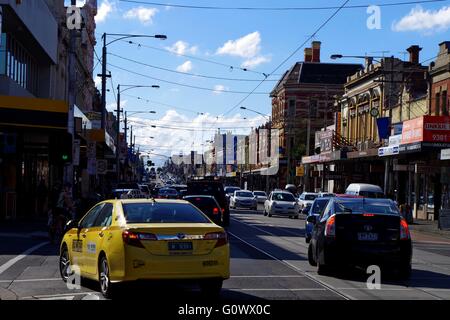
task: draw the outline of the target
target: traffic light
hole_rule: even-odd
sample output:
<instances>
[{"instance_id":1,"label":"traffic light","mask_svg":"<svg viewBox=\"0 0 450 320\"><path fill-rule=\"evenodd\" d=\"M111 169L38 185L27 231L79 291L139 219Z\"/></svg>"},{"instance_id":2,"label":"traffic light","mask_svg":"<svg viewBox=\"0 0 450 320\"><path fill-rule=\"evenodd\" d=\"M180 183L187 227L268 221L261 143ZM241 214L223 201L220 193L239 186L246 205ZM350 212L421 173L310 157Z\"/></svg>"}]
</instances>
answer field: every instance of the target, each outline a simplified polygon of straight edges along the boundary
<instances>
[{"instance_id":1,"label":"traffic light","mask_svg":"<svg viewBox=\"0 0 450 320\"><path fill-rule=\"evenodd\" d=\"M63 133L65 134L53 135L50 137L49 152L50 161L54 164L64 164L72 162L72 158L73 146L72 136L68 133Z\"/></svg>"}]
</instances>

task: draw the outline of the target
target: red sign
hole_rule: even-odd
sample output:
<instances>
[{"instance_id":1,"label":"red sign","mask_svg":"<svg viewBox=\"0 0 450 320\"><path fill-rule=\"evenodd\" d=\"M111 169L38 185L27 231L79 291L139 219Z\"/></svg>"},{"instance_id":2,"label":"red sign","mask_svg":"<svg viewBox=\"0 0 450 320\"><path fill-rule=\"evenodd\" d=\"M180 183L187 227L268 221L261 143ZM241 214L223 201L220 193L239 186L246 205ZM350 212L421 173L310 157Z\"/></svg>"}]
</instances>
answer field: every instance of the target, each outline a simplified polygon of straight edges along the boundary
<instances>
[{"instance_id":1,"label":"red sign","mask_svg":"<svg viewBox=\"0 0 450 320\"><path fill-rule=\"evenodd\" d=\"M446 143L450 143L450 116L423 116L418 118L404 122L402 132L402 139L401 144L408 144L418 142L427 142Z\"/></svg>"}]
</instances>

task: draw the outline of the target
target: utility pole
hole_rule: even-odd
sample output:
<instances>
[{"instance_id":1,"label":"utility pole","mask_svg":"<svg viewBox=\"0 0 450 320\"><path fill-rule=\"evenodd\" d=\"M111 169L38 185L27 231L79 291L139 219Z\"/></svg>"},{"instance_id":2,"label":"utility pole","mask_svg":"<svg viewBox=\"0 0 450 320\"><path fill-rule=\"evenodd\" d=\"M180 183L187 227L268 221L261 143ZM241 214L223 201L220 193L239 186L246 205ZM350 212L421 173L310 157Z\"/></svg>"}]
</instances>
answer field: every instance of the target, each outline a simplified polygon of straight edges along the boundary
<instances>
[{"instance_id":1,"label":"utility pole","mask_svg":"<svg viewBox=\"0 0 450 320\"><path fill-rule=\"evenodd\" d=\"M68 121L67 125L68 129L68 133L71 137L72 153L72 159L70 163L66 164L64 173L65 173L64 181L67 183L73 184L74 177L73 158L73 151L74 129L74 107L76 103L76 68L75 70L76 56L76 29L72 28L69 32L69 60L68 65L69 73L68 96ZM76 6L76 0L71 0L71 7Z\"/></svg>"},{"instance_id":2,"label":"utility pole","mask_svg":"<svg viewBox=\"0 0 450 320\"><path fill-rule=\"evenodd\" d=\"M106 124L106 115L105 111L106 107L106 78L111 76L106 74L107 70L106 71L107 65L107 49L106 38L106 34L105 32L102 36L103 43L102 54L102 74L97 76L100 76L102 80L101 97L101 129L105 129L106 127L105 122ZM74 2L73 0L71 1Z\"/></svg>"},{"instance_id":3,"label":"utility pole","mask_svg":"<svg viewBox=\"0 0 450 320\"><path fill-rule=\"evenodd\" d=\"M121 97L120 92L120 83L117 88L118 92L117 93L117 111L116 109L117 114L116 116L117 120L117 124L116 145L116 165L117 183L120 183L120 161L119 157L120 141L120 112L121 114L120 101ZM125 126L126 128L126 124L125 122Z\"/></svg>"},{"instance_id":4,"label":"utility pole","mask_svg":"<svg viewBox=\"0 0 450 320\"><path fill-rule=\"evenodd\" d=\"M391 100L393 91L393 87L394 79L393 81L394 73L394 56L390 56L390 71L389 92L387 100L387 105L389 112L389 129L391 132L392 116L392 109ZM389 175L390 161L389 157L386 157L385 162L384 184L384 192L387 197L390 188L389 187ZM390 136L390 131L389 134Z\"/></svg>"}]
</instances>

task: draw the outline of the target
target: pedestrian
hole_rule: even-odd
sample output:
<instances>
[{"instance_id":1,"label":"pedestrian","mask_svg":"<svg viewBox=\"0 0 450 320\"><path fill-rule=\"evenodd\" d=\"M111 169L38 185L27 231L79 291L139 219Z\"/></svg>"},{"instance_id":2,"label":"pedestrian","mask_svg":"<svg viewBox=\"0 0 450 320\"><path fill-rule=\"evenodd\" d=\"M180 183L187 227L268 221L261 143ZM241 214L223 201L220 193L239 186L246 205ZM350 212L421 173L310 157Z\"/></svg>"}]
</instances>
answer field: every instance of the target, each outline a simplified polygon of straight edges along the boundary
<instances>
[{"instance_id":1,"label":"pedestrian","mask_svg":"<svg viewBox=\"0 0 450 320\"><path fill-rule=\"evenodd\" d=\"M58 198L57 207L62 210L62 212L67 219L75 220L76 216L75 215L75 208L73 199L72 194L72 187L70 183L66 183L63 188Z\"/></svg>"}]
</instances>

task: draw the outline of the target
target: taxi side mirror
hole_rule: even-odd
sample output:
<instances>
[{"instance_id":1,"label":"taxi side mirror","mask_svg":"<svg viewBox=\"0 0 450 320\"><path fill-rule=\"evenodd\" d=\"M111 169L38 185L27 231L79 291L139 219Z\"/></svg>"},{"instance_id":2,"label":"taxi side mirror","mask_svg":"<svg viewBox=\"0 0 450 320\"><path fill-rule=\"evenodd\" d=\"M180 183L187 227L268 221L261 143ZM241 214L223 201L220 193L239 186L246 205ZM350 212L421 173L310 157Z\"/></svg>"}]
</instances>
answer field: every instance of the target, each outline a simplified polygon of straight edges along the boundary
<instances>
[{"instance_id":1,"label":"taxi side mirror","mask_svg":"<svg viewBox=\"0 0 450 320\"><path fill-rule=\"evenodd\" d=\"M74 228L79 228L79 225L76 220L70 220L66 223L65 230L66 231L67 231Z\"/></svg>"}]
</instances>

